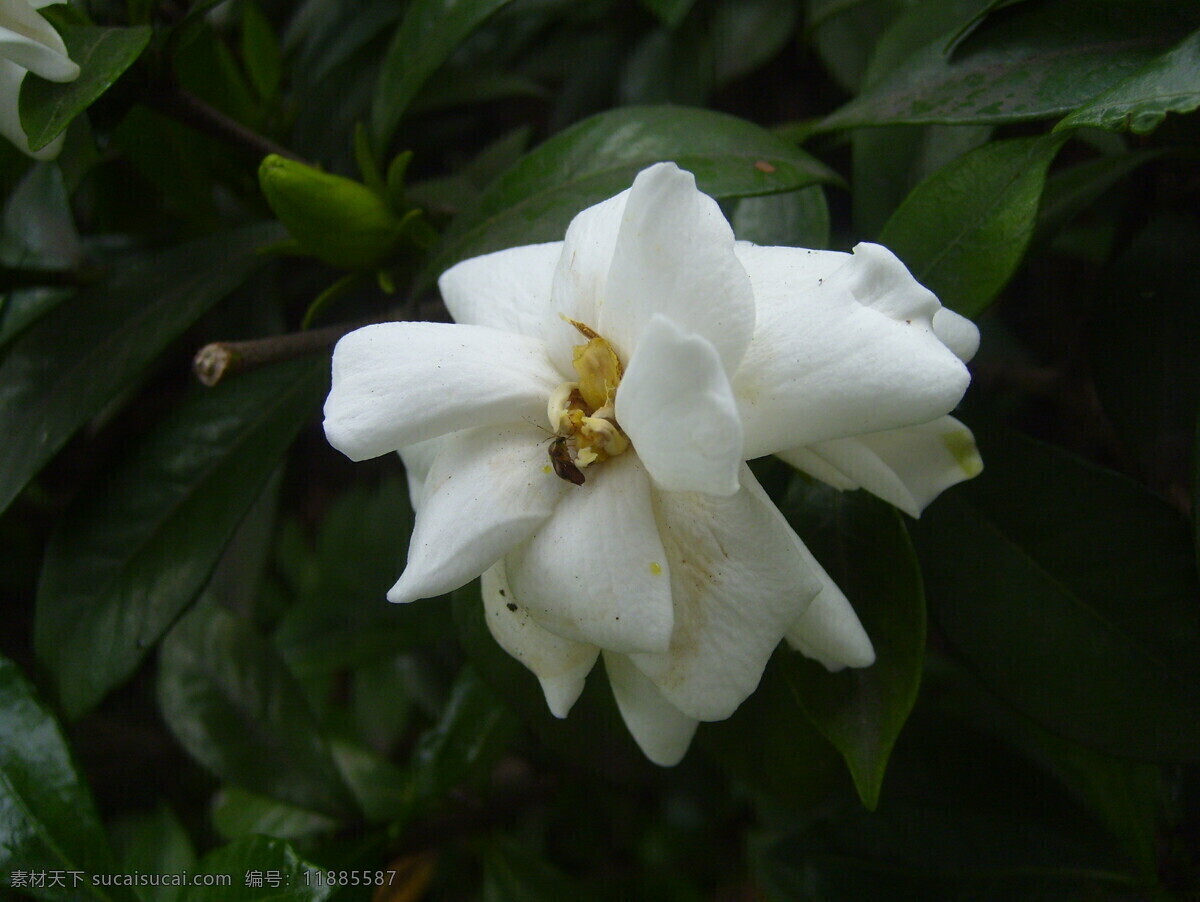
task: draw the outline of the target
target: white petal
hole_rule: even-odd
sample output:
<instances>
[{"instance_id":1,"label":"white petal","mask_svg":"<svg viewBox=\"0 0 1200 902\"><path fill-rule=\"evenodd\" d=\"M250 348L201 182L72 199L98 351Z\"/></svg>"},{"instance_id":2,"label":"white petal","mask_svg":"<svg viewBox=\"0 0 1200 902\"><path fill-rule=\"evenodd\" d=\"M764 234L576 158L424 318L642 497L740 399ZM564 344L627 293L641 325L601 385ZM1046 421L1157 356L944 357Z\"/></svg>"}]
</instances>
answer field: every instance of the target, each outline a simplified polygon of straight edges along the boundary
<instances>
[{"instance_id":1,"label":"white petal","mask_svg":"<svg viewBox=\"0 0 1200 902\"><path fill-rule=\"evenodd\" d=\"M418 510L423 493L425 481L443 443L451 439L460 433L452 433L410 445L398 450L404 464L408 485L409 497L414 510Z\"/></svg>"},{"instance_id":2,"label":"white petal","mask_svg":"<svg viewBox=\"0 0 1200 902\"><path fill-rule=\"evenodd\" d=\"M615 405L617 419L631 440L642 462L660 488L672 492L695 491L728 496L739 489L738 475L742 462L742 427L728 378L715 349L703 336L685 332L661 315L652 316L618 389Z\"/></svg>"},{"instance_id":3,"label":"white petal","mask_svg":"<svg viewBox=\"0 0 1200 902\"><path fill-rule=\"evenodd\" d=\"M605 289L598 303L598 323L591 323L612 344L623 361L631 361L644 330L653 316L660 313L685 330L705 337L717 351L727 373L735 371L754 333L754 298L750 280L735 253L733 234L716 201L696 189L694 176L670 163L660 163L640 172L630 190Z\"/></svg>"},{"instance_id":4,"label":"white petal","mask_svg":"<svg viewBox=\"0 0 1200 902\"><path fill-rule=\"evenodd\" d=\"M551 712L558 718L564 718L583 690L586 678L598 657L599 649L591 645L571 642L541 628L521 605L508 583L505 565L502 559L482 575L482 592L487 626L499 645L537 676Z\"/></svg>"},{"instance_id":5,"label":"white petal","mask_svg":"<svg viewBox=\"0 0 1200 902\"><path fill-rule=\"evenodd\" d=\"M845 480L870 492L915 517L946 488L973 477L982 471L982 462L969 429L953 417L945 416L928 423L815 444L796 452L780 452L781 458L820 479L826 478L805 465L814 458L843 476Z\"/></svg>"},{"instance_id":6,"label":"white petal","mask_svg":"<svg viewBox=\"0 0 1200 902\"><path fill-rule=\"evenodd\" d=\"M520 600L541 626L565 638L623 652L665 650L669 644L673 622L669 568L652 509L649 477L635 455L627 453L586 471L587 481L583 486L570 487L547 522L530 539L515 548L507 559L508 577Z\"/></svg>"},{"instance_id":7,"label":"white petal","mask_svg":"<svg viewBox=\"0 0 1200 902\"><path fill-rule=\"evenodd\" d=\"M674 766L685 756L699 721L684 714L667 701L654 685L623 655L605 651L605 664L614 696L623 719L632 736L648 759L661 766Z\"/></svg>"},{"instance_id":8,"label":"white petal","mask_svg":"<svg viewBox=\"0 0 1200 902\"><path fill-rule=\"evenodd\" d=\"M958 403L970 379L965 366L936 336L931 321L936 301L905 272L874 252L832 256L790 248L765 248L742 244L737 247L754 285L759 314L754 339L733 382L745 432L746 459L831 439L928 422L948 412ZM875 291L877 296L856 297L851 289ZM827 275L814 275L828 265ZM896 279L908 284L891 286Z\"/></svg>"},{"instance_id":9,"label":"white petal","mask_svg":"<svg viewBox=\"0 0 1200 902\"><path fill-rule=\"evenodd\" d=\"M447 308L457 323L480 325L542 339L544 322L550 311L551 286L563 246L561 242L512 248L463 261L443 273L437 282Z\"/></svg>"},{"instance_id":10,"label":"white petal","mask_svg":"<svg viewBox=\"0 0 1200 902\"><path fill-rule=\"evenodd\" d=\"M860 485L808 448L800 448L778 452L777 456L796 468L817 479L837 489L844 491L859 489Z\"/></svg>"},{"instance_id":11,"label":"white petal","mask_svg":"<svg viewBox=\"0 0 1200 902\"><path fill-rule=\"evenodd\" d=\"M568 484L549 472L544 442L540 431L523 423L502 427L479 427L444 438L423 485L405 571L388 595L389 602L403 603L444 594L474 579L530 534L549 517Z\"/></svg>"},{"instance_id":12,"label":"white petal","mask_svg":"<svg viewBox=\"0 0 1200 902\"><path fill-rule=\"evenodd\" d=\"M561 379L547 360L541 341L480 326L398 322L368 326L343 336L333 353L333 386L325 405L325 429L328 442L352 459L363 460L457 430L481 425L515 422L528 417L531 423L544 420L546 398Z\"/></svg>"},{"instance_id":13,"label":"white petal","mask_svg":"<svg viewBox=\"0 0 1200 902\"><path fill-rule=\"evenodd\" d=\"M0 0L0 56L45 79L57 82L70 82L79 76L80 67L70 60L63 40L51 25L26 2L19 0Z\"/></svg>"},{"instance_id":14,"label":"white petal","mask_svg":"<svg viewBox=\"0 0 1200 902\"><path fill-rule=\"evenodd\" d=\"M848 291L861 303L897 321L916 319L931 320L942 307L934 294L914 279L902 262L887 248L877 244L864 242L854 246L852 259L834 275L840 287Z\"/></svg>"},{"instance_id":15,"label":"white petal","mask_svg":"<svg viewBox=\"0 0 1200 902\"><path fill-rule=\"evenodd\" d=\"M30 150L28 138L20 121L19 108L19 96L22 83L26 75L26 70L0 57L0 134L11 142L22 152L38 160L49 160L55 158L60 151L65 137L65 132L54 139L46 146L35 152Z\"/></svg>"},{"instance_id":16,"label":"white petal","mask_svg":"<svg viewBox=\"0 0 1200 902\"><path fill-rule=\"evenodd\" d=\"M657 503L661 534L671 565L671 586L675 610L675 627L666 654L633 654L630 659L658 688L665 698L688 716L707 721L728 717L757 686L765 665L786 631L799 617L822 586L806 565L811 555L743 463L741 491L727 499L696 493L658 493Z\"/></svg>"},{"instance_id":17,"label":"white petal","mask_svg":"<svg viewBox=\"0 0 1200 902\"><path fill-rule=\"evenodd\" d=\"M605 294L607 281L627 199L631 191L626 191L584 210L575 217L568 227L553 282L551 307L543 326L548 353L562 372L572 373L572 348L581 343L580 333L565 320L570 319L599 329L597 306Z\"/></svg>"},{"instance_id":18,"label":"white petal","mask_svg":"<svg viewBox=\"0 0 1200 902\"><path fill-rule=\"evenodd\" d=\"M971 320L947 308L940 308L933 318L933 328L939 339L965 363L970 361L977 352L980 341L979 330Z\"/></svg>"},{"instance_id":19,"label":"white petal","mask_svg":"<svg viewBox=\"0 0 1200 902\"><path fill-rule=\"evenodd\" d=\"M787 631L786 637L790 645L805 655L816 660L831 671L838 671L847 667L860 668L869 666L875 662L874 648L847 598L805 547L806 565L821 584L820 592L801 616Z\"/></svg>"}]
</instances>

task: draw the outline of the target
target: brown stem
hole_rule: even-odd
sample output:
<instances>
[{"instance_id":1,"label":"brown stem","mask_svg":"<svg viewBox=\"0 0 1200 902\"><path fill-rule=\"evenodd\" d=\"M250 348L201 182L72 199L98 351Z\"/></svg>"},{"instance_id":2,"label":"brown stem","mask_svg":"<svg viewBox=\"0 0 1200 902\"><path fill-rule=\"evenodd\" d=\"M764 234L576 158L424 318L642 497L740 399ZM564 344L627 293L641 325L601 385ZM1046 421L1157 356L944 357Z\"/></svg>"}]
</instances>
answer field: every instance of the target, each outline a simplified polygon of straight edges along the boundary
<instances>
[{"instance_id":1,"label":"brown stem","mask_svg":"<svg viewBox=\"0 0 1200 902\"><path fill-rule=\"evenodd\" d=\"M300 357L326 349L347 333L380 320L365 320L354 322L337 324L324 328L247 341L210 343L199 350L193 360L193 371L200 382L209 387L217 385L223 378L236 373L273 363Z\"/></svg>"},{"instance_id":2,"label":"brown stem","mask_svg":"<svg viewBox=\"0 0 1200 902\"><path fill-rule=\"evenodd\" d=\"M259 158L274 154L302 162L307 162L299 155L287 148L256 132L212 106L199 97L182 88L175 88L150 97L149 101L155 109L200 131L242 148Z\"/></svg>"}]
</instances>

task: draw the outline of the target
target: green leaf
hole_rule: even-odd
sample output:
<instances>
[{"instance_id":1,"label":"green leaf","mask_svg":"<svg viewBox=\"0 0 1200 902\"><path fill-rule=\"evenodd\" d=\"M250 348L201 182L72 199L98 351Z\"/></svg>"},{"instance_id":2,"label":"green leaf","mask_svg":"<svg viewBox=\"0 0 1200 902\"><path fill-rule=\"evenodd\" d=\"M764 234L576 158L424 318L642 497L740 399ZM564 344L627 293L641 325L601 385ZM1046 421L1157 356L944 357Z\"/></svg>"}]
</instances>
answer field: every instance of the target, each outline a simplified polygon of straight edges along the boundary
<instances>
[{"instance_id":1,"label":"green leaf","mask_svg":"<svg viewBox=\"0 0 1200 902\"><path fill-rule=\"evenodd\" d=\"M879 239L903 260L918 280L936 293L945 305L971 318L979 314L996 296L1019 266L1034 229L1038 207L1048 167L1064 141L1065 135L1049 135L1038 138L1022 138L989 143L950 163L919 184L884 226Z\"/></svg>"},{"instance_id":2,"label":"green leaf","mask_svg":"<svg viewBox=\"0 0 1200 902\"><path fill-rule=\"evenodd\" d=\"M484 873L483 902L558 902L569 899L585 902L598 898L587 885L576 880L534 853L523 843L502 837L496 837L489 842L484 852Z\"/></svg>"},{"instance_id":3,"label":"green leaf","mask_svg":"<svg viewBox=\"0 0 1200 902\"><path fill-rule=\"evenodd\" d=\"M413 800L418 804L427 804L437 800L448 790L464 781L486 778L492 766L506 750L517 732L518 722L494 691L468 666L461 671L439 722L421 736L414 750L411 768Z\"/></svg>"},{"instance_id":4,"label":"green leaf","mask_svg":"<svg viewBox=\"0 0 1200 902\"><path fill-rule=\"evenodd\" d=\"M509 247L561 239L568 224L576 213L629 187L638 171L657 161L670 160L695 174L699 189L717 198L762 195L797 189L822 181L837 181L836 175L806 153L756 125L724 114L690 107L626 107L593 116L562 132L532 151L490 185L475 205L454 220L421 279L426 283L458 260Z\"/></svg>"},{"instance_id":5,"label":"green leaf","mask_svg":"<svg viewBox=\"0 0 1200 902\"><path fill-rule=\"evenodd\" d=\"M46 552L35 615L35 643L39 656L55 676L63 706L71 716L78 716L130 675L179 614L199 594L234 531L259 494L301 425L311 414L325 389L325 361L303 360L248 373L212 390L199 389L108 476L78 497L59 524Z\"/></svg>"},{"instance_id":6,"label":"green leaf","mask_svg":"<svg viewBox=\"0 0 1200 902\"><path fill-rule=\"evenodd\" d=\"M277 225L250 227L194 241L169 251L123 261L108 280L88 289L46 314L12 342L0 363L0 434L7 436L0 452L0 511L4 508L79 427L139 375L162 349L211 306L243 282L259 264L257 249L280 236Z\"/></svg>"},{"instance_id":7,"label":"green leaf","mask_svg":"<svg viewBox=\"0 0 1200 902\"><path fill-rule=\"evenodd\" d=\"M287 839L299 839L318 834L334 833L338 825L337 821L327 816L253 793L236 786L229 785L222 788L215 796L212 806L212 822L217 833L226 840L235 840L258 834Z\"/></svg>"},{"instance_id":8,"label":"green leaf","mask_svg":"<svg viewBox=\"0 0 1200 902\"><path fill-rule=\"evenodd\" d=\"M270 24L257 4L253 2L243 4L242 35L242 57L247 73L259 96L267 101L277 97L282 77L282 60L278 40Z\"/></svg>"},{"instance_id":9,"label":"green leaf","mask_svg":"<svg viewBox=\"0 0 1200 902\"><path fill-rule=\"evenodd\" d=\"M1163 120L1167 113L1189 113L1200 107L1200 30L1193 33L1171 51L1156 59L1059 123L1056 130L1085 126L1092 126L1116 130L1127 129L1137 134L1145 134L1154 130Z\"/></svg>"},{"instance_id":10,"label":"green leaf","mask_svg":"<svg viewBox=\"0 0 1200 902\"><path fill-rule=\"evenodd\" d=\"M87 876L114 873L116 869L88 787L77 772L58 724L39 700L14 663L0 657L0 876L3 886L21 886L41 899L131 900L125 889L93 886ZM65 871L65 887L31 887L19 877L32 871Z\"/></svg>"},{"instance_id":11,"label":"green leaf","mask_svg":"<svg viewBox=\"0 0 1200 902\"><path fill-rule=\"evenodd\" d=\"M828 247L830 226L828 206L822 186L815 185L795 191L758 197L743 198L738 201L730 221L737 239L767 246L787 246L819 249Z\"/></svg>"},{"instance_id":12,"label":"green leaf","mask_svg":"<svg viewBox=\"0 0 1200 902\"><path fill-rule=\"evenodd\" d=\"M188 834L176 815L163 803L154 812L127 816L113 825L110 832L119 855L122 872L128 874L180 875L193 869L196 859L196 854ZM182 899L186 888L182 886L160 885L133 888L134 893L144 902L175 902Z\"/></svg>"},{"instance_id":13,"label":"green leaf","mask_svg":"<svg viewBox=\"0 0 1200 902\"><path fill-rule=\"evenodd\" d=\"M679 24L693 5L694 0L641 0L643 6L661 20L667 27L673 27Z\"/></svg>"},{"instance_id":14,"label":"green leaf","mask_svg":"<svg viewBox=\"0 0 1200 902\"><path fill-rule=\"evenodd\" d=\"M1021 6L992 17L947 55L945 48L949 35L937 37L820 124L821 130L899 123L1003 123L1064 115L1116 86L1196 26L1199 17L1194 6L1162 0L1117 0L1103 5L1103 15L1098 15L1095 0L1061 0Z\"/></svg>"},{"instance_id":15,"label":"green leaf","mask_svg":"<svg viewBox=\"0 0 1200 902\"><path fill-rule=\"evenodd\" d=\"M324 875L323 869L301 857L289 843L280 839L254 835L211 851L198 864L195 874L213 875L226 880L209 886L190 886L183 898L188 902L321 902L331 896L336 888L316 878Z\"/></svg>"},{"instance_id":16,"label":"green leaf","mask_svg":"<svg viewBox=\"0 0 1200 902\"><path fill-rule=\"evenodd\" d=\"M149 42L152 32L151 27L111 28L82 25L63 25L59 29L71 59L80 66L81 73L77 79L68 83L55 83L32 77L26 79L20 98L21 123L29 138L30 146L34 151L44 147L66 128L74 118L110 88L141 54Z\"/></svg>"},{"instance_id":17,"label":"green leaf","mask_svg":"<svg viewBox=\"0 0 1200 902\"><path fill-rule=\"evenodd\" d=\"M1160 149L1148 149L1138 151L1109 154L1074 165L1050 176L1046 181L1040 205L1034 242L1052 236L1065 226L1123 179L1142 165L1163 156L1164 151Z\"/></svg>"},{"instance_id":18,"label":"green leaf","mask_svg":"<svg viewBox=\"0 0 1200 902\"><path fill-rule=\"evenodd\" d=\"M875 647L877 661L870 667L831 673L816 662L796 654L790 657L786 674L800 706L846 760L864 806L875 809L891 750L916 700L924 657L925 633L925 607L920 571L899 513L863 492L843 493L797 476L781 509L807 545L849 599Z\"/></svg>"},{"instance_id":19,"label":"green leaf","mask_svg":"<svg viewBox=\"0 0 1200 902\"><path fill-rule=\"evenodd\" d=\"M300 689L268 642L258 635L246 622L218 606L201 604L179 622L163 642L158 687L159 702L165 720L181 743L201 763L222 778L250 790L320 813L344 818L355 810L354 799L344 782Z\"/></svg>"},{"instance_id":20,"label":"green leaf","mask_svg":"<svg viewBox=\"0 0 1200 902\"><path fill-rule=\"evenodd\" d=\"M1053 732L1109 754L1151 761L1200 760L1200 664L1194 651L1200 642L1200 609L1190 537L1186 524L1170 508L1131 482L1059 451L1013 434L983 428L976 433L987 467L982 477L956 489L929 509L913 533L923 560L930 606L947 640L990 689Z\"/></svg>"},{"instance_id":21,"label":"green leaf","mask_svg":"<svg viewBox=\"0 0 1200 902\"><path fill-rule=\"evenodd\" d=\"M788 0L725 0L713 10L713 20L710 28L713 41L713 79L715 84L722 85L748 75L775 57L795 36L800 10L798 5Z\"/></svg>"},{"instance_id":22,"label":"green leaf","mask_svg":"<svg viewBox=\"0 0 1200 902\"><path fill-rule=\"evenodd\" d=\"M377 146L386 147L400 120L419 90L469 34L494 12L507 4L510 0L414 0L394 36L385 56L372 106L372 124Z\"/></svg>"}]
</instances>

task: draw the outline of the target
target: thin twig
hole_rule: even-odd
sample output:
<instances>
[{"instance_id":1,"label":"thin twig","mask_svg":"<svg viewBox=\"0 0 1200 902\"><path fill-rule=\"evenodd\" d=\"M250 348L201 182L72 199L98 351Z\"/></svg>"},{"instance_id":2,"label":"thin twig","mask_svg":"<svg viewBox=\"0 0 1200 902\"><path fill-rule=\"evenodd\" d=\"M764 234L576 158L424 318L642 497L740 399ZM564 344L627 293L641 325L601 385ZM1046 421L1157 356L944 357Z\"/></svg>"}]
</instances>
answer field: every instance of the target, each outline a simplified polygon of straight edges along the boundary
<instances>
[{"instance_id":1,"label":"thin twig","mask_svg":"<svg viewBox=\"0 0 1200 902\"><path fill-rule=\"evenodd\" d=\"M214 136L226 142L243 148L259 158L272 154L307 163L300 155L249 128L185 89L177 88L150 96L149 101L156 110L200 131Z\"/></svg>"},{"instance_id":2,"label":"thin twig","mask_svg":"<svg viewBox=\"0 0 1200 902\"><path fill-rule=\"evenodd\" d=\"M380 320L371 319L332 325L321 329L311 330L247 341L210 343L199 350L193 360L193 371L200 382L209 387L216 386L224 377L265 365L295 358L325 350L347 333Z\"/></svg>"}]
</instances>

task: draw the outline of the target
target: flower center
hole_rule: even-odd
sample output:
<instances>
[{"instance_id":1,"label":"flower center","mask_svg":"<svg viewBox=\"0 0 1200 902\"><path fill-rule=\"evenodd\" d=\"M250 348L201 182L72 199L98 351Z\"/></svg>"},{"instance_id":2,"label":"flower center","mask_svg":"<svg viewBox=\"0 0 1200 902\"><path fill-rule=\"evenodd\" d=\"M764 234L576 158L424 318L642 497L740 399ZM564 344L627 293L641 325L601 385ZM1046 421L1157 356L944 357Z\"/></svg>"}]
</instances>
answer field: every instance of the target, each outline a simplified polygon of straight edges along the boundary
<instances>
[{"instance_id":1,"label":"flower center","mask_svg":"<svg viewBox=\"0 0 1200 902\"><path fill-rule=\"evenodd\" d=\"M555 442L551 455L569 453L569 463L579 470L622 453L629 448L629 440L616 421L614 409L615 396L622 374L622 365L610 344L587 325L569 320L588 341L573 348L573 365L579 380L564 382L557 387L549 399L547 410L551 427L562 439ZM560 457L555 468L559 475L568 478L559 468ZM577 473L580 483L583 475Z\"/></svg>"}]
</instances>

